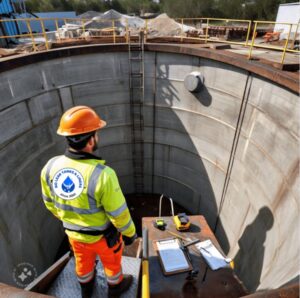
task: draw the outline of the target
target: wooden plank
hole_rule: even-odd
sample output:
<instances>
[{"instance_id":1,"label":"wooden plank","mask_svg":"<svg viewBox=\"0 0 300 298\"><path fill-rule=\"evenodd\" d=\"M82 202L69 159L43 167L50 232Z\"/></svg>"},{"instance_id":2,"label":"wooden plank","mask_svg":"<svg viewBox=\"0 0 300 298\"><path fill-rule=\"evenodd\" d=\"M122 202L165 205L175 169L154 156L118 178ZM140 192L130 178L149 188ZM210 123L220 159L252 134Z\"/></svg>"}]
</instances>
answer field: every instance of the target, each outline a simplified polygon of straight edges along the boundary
<instances>
[{"instance_id":1,"label":"wooden plank","mask_svg":"<svg viewBox=\"0 0 300 298\"><path fill-rule=\"evenodd\" d=\"M47 298L45 297L51 298L49 297L55 298L52 296L35 293L29 292L22 289L20 289L1 283L0 284L0 297L5 298L5 297L18 298Z\"/></svg>"}]
</instances>

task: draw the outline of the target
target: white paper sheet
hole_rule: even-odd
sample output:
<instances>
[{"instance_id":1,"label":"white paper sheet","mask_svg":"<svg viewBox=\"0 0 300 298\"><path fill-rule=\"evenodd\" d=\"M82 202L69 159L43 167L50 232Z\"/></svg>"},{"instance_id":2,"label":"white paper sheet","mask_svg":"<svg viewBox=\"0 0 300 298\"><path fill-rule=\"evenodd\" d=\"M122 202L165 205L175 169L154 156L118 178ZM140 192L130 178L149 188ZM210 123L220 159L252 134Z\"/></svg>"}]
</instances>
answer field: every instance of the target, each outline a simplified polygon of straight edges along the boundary
<instances>
[{"instance_id":1,"label":"white paper sheet","mask_svg":"<svg viewBox=\"0 0 300 298\"><path fill-rule=\"evenodd\" d=\"M167 240L157 241L157 247L164 266L166 272L171 272L179 270L181 270L189 268L189 265L185 256L183 252L180 247L179 243L177 239L171 239Z\"/></svg>"},{"instance_id":2,"label":"white paper sheet","mask_svg":"<svg viewBox=\"0 0 300 298\"><path fill-rule=\"evenodd\" d=\"M229 262L232 260L224 258L222 255L213 244L210 240L205 240L195 245L205 259L212 270L216 270L220 268L227 267L229 267Z\"/></svg>"}]
</instances>

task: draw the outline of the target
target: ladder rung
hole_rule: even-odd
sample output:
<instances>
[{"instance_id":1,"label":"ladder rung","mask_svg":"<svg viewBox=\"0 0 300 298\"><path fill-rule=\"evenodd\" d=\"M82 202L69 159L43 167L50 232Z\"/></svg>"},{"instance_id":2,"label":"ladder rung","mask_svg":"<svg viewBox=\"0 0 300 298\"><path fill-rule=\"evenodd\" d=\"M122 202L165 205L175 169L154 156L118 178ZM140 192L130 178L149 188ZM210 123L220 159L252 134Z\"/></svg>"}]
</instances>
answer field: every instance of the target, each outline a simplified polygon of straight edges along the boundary
<instances>
[{"instance_id":1,"label":"ladder rung","mask_svg":"<svg viewBox=\"0 0 300 298\"><path fill-rule=\"evenodd\" d=\"M143 101L140 100L142 99L136 99L136 100L131 102L131 105L134 107L141 107L143 105Z\"/></svg>"},{"instance_id":2,"label":"ladder rung","mask_svg":"<svg viewBox=\"0 0 300 298\"><path fill-rule=\"evenodd\" d=\"M137 146L133 148L133 149L137 151L142 148L137 147L142 145L140 144L144 142L144 139L142 135L140 133L139 137L138 135L133 135L133 138Z\"/></svg>"},{"instance_id":3,"label":"ladder rung","mask_svg":"<svg viewBox=\"0 0 300 298\"><path fill-rule=\"evenodd\" d=\"M139 168L143 167L143 161L141 160L134 160L134 165L138 168L139 166Z\"/></svg>"},{"instance_id":4,"label":"ladder rung","mask_svg":"<svg viewBox=\"0 0 300 298\"><path fill-rule=\"evenodd\" d=\"M143 124L144 123L142 119L133 119L133 123L134 125L137 129L137 130L141 131L141 129L139 129L139 125L141 127ZM138 132L136 132L135 136L137 137Z\"/></svg>"},{"instance_id":5,"label":"ladder rung","mask_svg":"<svg viewBox=\"0 0 300 298\"><path fill-rule=\"evenodd\" d=\"M143 159L143 158L142 154L136 155L138 154L134 155L135 157L136 158ZM143 168L143 166L141 163L140 166L135 166L135 164L133 165L137 168ZM143 152L142 151L142 153L143 153Z\"/></svg>"},{"instance_id":6,"label":"ladder rung","mask_svg":"<svg viewBox=\"0 0 300 298\"><path fill-rule=\"evenodd\" d=\"M144 141L143 139L138 139L134 138L134 143L140 144L145 142Z\"/></svg>"},{"instance_id":7,"label":"ladder rung","mask_svg":"<svg viewBox=\"0 0 300 298\"><path fill-rule=\"evenodd\" d=\"M139 139L136 138L132 138L136 141L140 141L139 142L135 142L134 146L133 147L133 151L135 155L138 155L138 153L142 154L144 150L143 145L144 145L144 141L143 138L140 137Z\"/></svg>"},{"instance_id":8,"label":"ladder rung","mask_svg":"<svg viewBox=\"0 0 300 298\"><path fill-rule=\"evenodd\" d=\"M134 163L134 167L135 169L139 169L142 170L143 168L143 163L141 162L138 164Z\"/></svg>"},{"instance_id":9,"label":"ladder rung","mask_svg":"<svg viewBox=\"0 0 300 298\"><path fill-rule=\"evenodd\" d=\"M141 168L139 169L143 168L143 166L141 163L140 166L135 166L135 164L133 164L135 168ZM142 159L142 155L140 153L140 155L135 158L137 158Z\"/></svg>"},{"instance_id":10,"label":"ladder rung","mask_svg":"<svg viewBox=\"0 0 300 298\"><path fill-rule=\"evenodd\" d=\"M133 119L133 124L136 126L140 125L141 126L143 124L143 120L141 119Z\"/></svg>"},{"instance_id":11,"label":"ladder rung","mask_svg":"<svg viewBox=\"0 0 300 298\"><path fill-rule=\"evenodd\" d=\"M138 57L133 57L135 58L130 58L131 61L142 61L142 58Z\"/></svg>"},{"instance_id":12,"label":"ladder rung","mask_svg":"<svg viewBox=\"0 0 300 298\"><path fill-rule=\"evenodd\" d=\"M132 120L136 123L139 121L140 123L142 120L142 112L136 111L131 114L133 118Z\"/></svg>"},{"instance_id":13,"label":"ladder rung","mask_svg":"<svg viewBox=\"0 0 300 298\"><path fill-rule=\"evenodd\" d=\"M132 76L139 76L139 77L143 76L143 73L141 72L137 72L139 73L131 73Z\"/></svg>"},{"instance_id":14,"label":"ladder rung","mask_svg":"<svg viewBox=\"0 0 300 298\"><path fill-rule=\"evenodd\" d=\"M139 48L135 47L137 48L131 49L131 52L136 52L140 53L142 50L143 49Z\"/></svg>"},{"instance_id":15,"label":"ladder rung","mask_svg":"<svg viewBox=\"0 0 300 298\"><path fill-rule=\"evenodd\" d=\"M144 167L143 166L139 167L134 166L134 169L136 172L141 171L141 173L144 169Z\"/></svg>"}]
</instances>

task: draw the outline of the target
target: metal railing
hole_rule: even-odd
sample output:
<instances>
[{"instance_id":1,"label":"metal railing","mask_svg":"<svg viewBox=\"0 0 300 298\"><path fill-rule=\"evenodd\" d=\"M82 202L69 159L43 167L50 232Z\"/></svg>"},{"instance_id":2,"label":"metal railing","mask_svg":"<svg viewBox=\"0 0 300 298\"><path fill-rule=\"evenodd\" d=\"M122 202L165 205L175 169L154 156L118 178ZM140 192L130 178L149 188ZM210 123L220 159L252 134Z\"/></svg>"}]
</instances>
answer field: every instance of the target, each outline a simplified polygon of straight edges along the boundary
<instances>
[{"instance_id":1,"label":"metal railing","mask_svg":"<svg viewBox=\"0 0 300 298\"><path fill-rule=\"evenodd\" d=\"M217 42L247 46L250 34L251 28L251 20L234 19L214 18L182 18L177 20L181 25L181 36L183 37L185 33L184 26L191 26L196 28L196 32L187 32L188 37L194 39L202 40L206 42ZM192 35L197 35L197 29L199 36L197 37Z\"/></svg>"},{"instance_id":2,"label":"metal railing","mask_svg":"<svg viewBox=\"0 0 300 298\"><path fill-rule=\"evenodd\" d=\"M255 54L254 48L259 48L276 50L282 52L280 64L283 64L286 57L286 53L300 53L299 48L299 24L270 22L266 21L255 21L236 19L208 18L187 18L173 19L165 18L168 21L167 26L175 26L173 31L168 36L168 32L160 38L171 36L180 42L189 41L204 43L214 42L235 45L239 45L246 48L248 58L252 59ZM130 37L138 36L140 30L144 31L146 40L151 41L152 34L156 30L153 26L153 20L145 20L138 29L130 27L127 19L110 20L98 19L60 18L24 18L22 19L0 19L0 27L5 29L5 25L13 23L19 29L19 34L11 35L0 35L0 47L3 39L16 40L20 43L31 43L33 51L44 50L49 50L51 47L51 42L62 43L67 46L69 41L72 45L77 41L90 41L110 43L128 43ZM285 39L279 39L280 34L276 31L279 24L286 27L284 29ZM48 32L47 27L52 27L54 31ZM298 49L293 48L297 42ZM40 44L45 45L39 48Z\"/></svg>"},{"instance_id":3,"label":"metal railing","mask_svg":"<svg viewBox=\"0 0 300 298\"><path fill-rule=\"evenodd\" d=\"M33 50L37 52L37 44L43 42L47 51L50 49L49 42L50 44L49 32L46 28L45 23L53 23L55 29L55 40L59 42L69 40L81 40L92 39L98 37L111 36L113 44L117 42L117 36L120 36L119 27L115 24L122 20L105 20L93 21L96 27L100 24L99 28L91 28L90 31L87 27L92 20L88 19L68 18L24 18L20 19L0 19L0 25L8 23L15 23L19 31L23 31L22 33L11 35L4 35L0 36L0 39L17 39L21 42L26 42L26 38L31 39ZM128 42L128 22L126 21L124 25L124 34L125 42ZM89 35L85 35L88 31ZM63 35L65 31L66 35Z\"/></svg>"},{"instance_id":4,"label":"metal railing","mask_svg":"<svg viewBox=\"0 0 300 298\"><path fill-rule=\"evenodd\" d=\"M259 48L278 50L282 51L281 64L283 64L286 56L286 52L299 53L300 51L294 49L295 42L298 34L299 28L299 24L286 23L282 22L260 21L254 21L254 27L252 35L252 40L250 46L248 58L251 59L254 47ZM259 26L265 26L268 25L267 33L261 38L259 38L258 30ZM282 25L288 28L285 32L276 31L276 25ZM286 33L286 38L280 42L279 35ZM294 26L295 28L294 35L292 39L291 38L292 30ZM271 44L272 40L278 43L275 45ZM289 49L289 42L291 47Z\"/></svg>"}]
</instances>

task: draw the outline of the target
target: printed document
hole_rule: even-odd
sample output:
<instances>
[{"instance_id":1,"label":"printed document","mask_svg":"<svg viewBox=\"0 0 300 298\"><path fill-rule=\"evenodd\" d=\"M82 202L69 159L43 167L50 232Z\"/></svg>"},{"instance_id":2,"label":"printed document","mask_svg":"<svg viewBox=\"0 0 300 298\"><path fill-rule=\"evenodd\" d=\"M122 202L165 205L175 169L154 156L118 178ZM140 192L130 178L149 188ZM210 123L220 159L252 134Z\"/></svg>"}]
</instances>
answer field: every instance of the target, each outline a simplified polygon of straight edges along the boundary
<instances>
[{"instance_id":1,"label":"printed document","mask_svg":"<svg viewBox=\"0 0 300 298\"><path fill-rule=\"evenodd\" d=\"M177 239L167 239L169 240L165 240L157 241L157 248L158 250L166 272L172 272L174 271L188 269L189 267L186 257L181 248Z\"/></svg>"},{"instance_id":2,"label":"printed document","mask_svg":"<svg viewBox=\"0 0 300 298\"><path fill-rule=\"evenodd\" d=\"M229 266L230 258L229 260L223 257L222 255L213 244L210 240L205 240L195 245L205 259L212 270L216 270L220 268L227 267Z\"/></svg>"}]
</instances>

